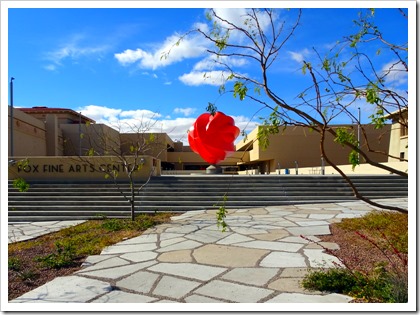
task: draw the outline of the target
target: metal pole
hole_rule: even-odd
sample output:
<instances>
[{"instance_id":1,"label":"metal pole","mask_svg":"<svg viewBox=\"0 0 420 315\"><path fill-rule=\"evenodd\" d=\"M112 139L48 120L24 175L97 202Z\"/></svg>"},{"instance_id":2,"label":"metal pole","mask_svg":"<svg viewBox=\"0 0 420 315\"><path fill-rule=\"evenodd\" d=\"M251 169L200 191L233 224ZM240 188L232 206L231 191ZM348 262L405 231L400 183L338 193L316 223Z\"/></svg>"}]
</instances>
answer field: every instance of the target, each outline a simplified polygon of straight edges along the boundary
<instances>
[{"instance_id":1,"label":"metal pole","mask_svg":"<svg viewBox=\"0 0 420 315\"><path fill-rule=\"evenodd\" d=\"M324 175L325 175L325 162L323 157L321 157L321 174Z\"/></svg>"},{"instance_id":2,"label":"metal pole","mask_svg":"<svg viewBox=\"0 0 420 315\"><path fill-rule=\"evenodd\" d=\"M14 155L14 144L13 131L14 127L13 120L13 83L14 77L11 77L10 82L10 107L11 105L10 114L10 156L13 157Z\"/></svg>"},{"instance_id":3,"label":"metal pole","mask_svg":"<svg viewBox=\"0 0 420 315\"><path fill-rule=\"evenodd\" d=\"M295 172L297 176L298 174L298 163L299 162L295 161Z\"/></svg>"},{"instance_id":4,"label":"metal pole","mask_svg":"<svg viewBox=\"0 0 420 315\"><path fill-rule=\"evenodd\" d=\"M361 114L360 107L358 107L358 148L360 151L360 134L361 118ZM358 151L358 161L360 164L360 154Z\"/></svg>"}]
</instances>

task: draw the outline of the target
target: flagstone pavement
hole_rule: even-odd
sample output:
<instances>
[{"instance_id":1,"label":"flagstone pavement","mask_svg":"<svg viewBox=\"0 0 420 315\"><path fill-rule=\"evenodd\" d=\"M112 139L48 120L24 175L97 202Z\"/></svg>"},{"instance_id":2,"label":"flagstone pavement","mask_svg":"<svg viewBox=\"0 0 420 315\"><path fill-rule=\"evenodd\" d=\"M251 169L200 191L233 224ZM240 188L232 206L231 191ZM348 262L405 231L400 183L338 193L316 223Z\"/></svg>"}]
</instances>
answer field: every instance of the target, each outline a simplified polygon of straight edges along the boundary
<instances>
[{"instance_id":1,"label":"flagstone pavement","mask_svg":"<svg viewBox=\"0 0 420 315\"><path fill-rule=\"evenodd\" d=\"M330 234L329 225L344 218L359 217L376 208L360 201L333 203L286 205L244 209L228 210L226 221L228 225L227 232L221 232L216 225L216 210L191 211L172 218L171 222L150 229L140 236L126 240L104 249L100 255L87 257L82 269L69 276L58 278L9 302L11 303L239 303L348 303L353 299L345 295L304 290L299 283L308 271L318 268L329 268L341 263L336 257L326 254L322 247L336 249L338 244L323 242L316 236ZM23 240L56 230L82 221L66 222L41 222L9 224L9 242ZM386 203L407 207L408 198L383 199Z\"/></svg>"}]
</instances>

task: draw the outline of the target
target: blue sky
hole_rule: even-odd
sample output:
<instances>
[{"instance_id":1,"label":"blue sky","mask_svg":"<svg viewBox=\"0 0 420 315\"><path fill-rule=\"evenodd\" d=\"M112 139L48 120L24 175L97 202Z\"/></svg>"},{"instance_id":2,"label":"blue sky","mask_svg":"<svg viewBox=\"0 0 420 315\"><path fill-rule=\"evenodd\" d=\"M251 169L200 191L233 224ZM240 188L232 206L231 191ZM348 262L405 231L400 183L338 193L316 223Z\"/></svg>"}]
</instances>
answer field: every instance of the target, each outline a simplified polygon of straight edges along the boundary
<instances>
[{"instance_id":1,"label":"blue sky","mask_svg":"<svg viewBox=\"0 0 420 315\"><path fill-rule=\"evenodd\" d=\"M76 9L66 8L13 8L8 10L8 78L14 77L14 103L16 107L46 106L51 107L70 108L90 117L101 123L112 125L125 121L132 123L141 120L157 120L156 130L168 132L173 139L186 142L186 132L198 115L204 112L208 102L214 103L219 110L234 117L237 125L241 128L253 129L259 121L256 117L267 115L269 111L261 111L254 117L260 106L248 100L240 101L229 95L219 96L217 74L209 64L208 43L196 34L190 36L178 46L174 47L168 58L161 58L162 52L167 51L180 36L199 25L207 23L204 8L175 8L159 9L137 8L80 8ZM287 101L293 103L295 97L307 87L308 77L301 74L302 60L315 58L313 46L323 53L343 36L355 33L357 29L352 22L361 9L348 9L308 8L303 11L300 24L291 40L284 47L270 77L275 84L277 94ZM375 20L387 37L398 43L407 43L407 26L403 19L396 20L394 9L377 9ZM219 14L236 20L244 9L229 9L218 6ZM238 72L257 75L258 69L237 59ZM293 10L279 10L279 20L293 21L297 13ZM384 55L378 61L378 67L384 67L392 61L392 56ZM407 77L395 79L396 88L406 89ZM213 75L211 79L204 79L204 73ZM365 110L363 114L364 120L370 114Z\"/></svg>"}]
</instances>

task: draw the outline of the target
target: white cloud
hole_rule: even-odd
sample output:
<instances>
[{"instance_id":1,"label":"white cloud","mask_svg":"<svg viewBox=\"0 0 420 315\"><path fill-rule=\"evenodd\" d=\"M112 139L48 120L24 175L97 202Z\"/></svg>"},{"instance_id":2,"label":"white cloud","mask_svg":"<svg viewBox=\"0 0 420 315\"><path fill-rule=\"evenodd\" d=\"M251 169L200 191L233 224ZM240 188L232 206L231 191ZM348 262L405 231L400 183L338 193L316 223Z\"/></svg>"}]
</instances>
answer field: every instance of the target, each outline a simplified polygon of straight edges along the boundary
<instances>
[{"instance_id":1,"label":"white cloud","mask_svg":"<svg viewBox=\"0 0 420 315\"><path fill-rule=\"evenodd\" d=\"M386 75L385 80L389 83L393 83L397 86L402 85L407 83L408 79L408 73L404 66L401 62L395 60L385 64L382 68L382 75Z\"/></svg>"},{"instance_id":2,"label":"white cloud","mask_svg":"<svg viewBox=\"0 0 420 315\"><path fill-rule=\"evenodd\" d=\"M125 117L139 120L148 119L156 119L162 116L161 115L161 114L149 110L139 109L137 110L121 111L120 115L119 116L123 118Z\"/></svg>"},{"instance_id":3,"label":"white cloud","mask_svg":"<svg viewBox=\"0 0 420 315\"><path fill-rule=\"evenodd\" d=\"M163 117L159 113L143 109L126 111L121 109L111 108L105 106L91 105L78 108L77 111L90 118L94 119L97 123L101 123L109 126L121 132L134 132L138 130L145 132L159 132L167 133L172 140L177 141L182 141L184 145L188 145L187 134L188 129L192 126L196 119L195 117L180 117L172 119L168 116ZM256 122L252 121L248 118L244 116L233 116L236 125L242 130L245 129L249 132L255 128ZM188 113L192 113L196 110L192 108L178 108L173 112Z\"/></svg>"},{"instance_id":4,"label":"white cloud","mask_svg":"<svg viewBox=\"0 0 420 315\"><path fill-rule=\"evenodd\" d=\"M114 54L115 58L119 61L120 64L125 65L131 64L143 58L147 55L147 53L140 49L133 50L129 49L128 49L123 52Z\"/></svg>"},{"instance_id":5,"label":"white cloud","mask_svg":"<svg viewBox=\"0 0 420 315\"><path fill-rule=\"evenodd\" d=\"M76 111L80 112L84 115L95 120L96 122L101 123L104 121L109 121L113 119L118 117L122 111L121 109L115 109L109 108L102 106L93 105L89 105L84 107L83 107L76 110Z\"/></svg>"},{"instance_id":6,"label":"white cloud","mask_svg":"<svg viewBox=\"0 0 420 315\"><path fill-rule=\"evenodd\" d=\"M208 48L212 46L212 43L197 32L192 32L183 38L183 34L175 33L162 41L151 45L150 43L143 45L152 48L148 49L144 47L139 47L135 49L127 49L122 52L113 55L121 65L125 66L135 64L144 69L155 69L176 63L186 59L200 57L205 55ZM244 26L247 10L242 8L237 9L217 8L214 10L221 17L230 21L240 26ZM200 63L196 64L196 70L201 70L206 68L206 70L213 69L214 65L210 66L210 59L205 59ZM199 29L204 32L209 32L209 25L204 23L195 23L191 29ZM265 17L260 16L260 25L264 30L268 25L269 20ZM246 62L242 59L237 58L232 60L230 64L240 66ZM232 33L229 39L235 42L239 40L238 36ZM221 22L225 27L227 23Z\"/></svg>"},{"instance_id":7,"label":"white cloud","mask_svg":"<svg viewBox=\"0 0 420 315\"><path fill-rule=\"evenodd\" d=\"M211 70L213 70L219 68L223 68L225 64L226 65L230 67L242 67L248 64L248 62L245 58L241 58L221 56L217 57L213 55L211 55L196 63L193 68L194 71Z\"/></svg>"},{"instance_id":8,"label":"white cloud","mask_svg":"<svg viewBox=\"0 0 420 315\"><path fill-rule=\"evenodd\" d=\"M179 62L185 59L198 57L202 55L206 52L206 47L210 44L202 37L197 34L185 37L181 39L182 35L176 33L173 35L168 37L161 43L156 44L154 48L149 51L139 48L135 50L128 49L121 53L114 54L114 57L123 65L137 63L140 68L147 69L155 69Z\"/></svg>"},{"instance_id":9,"label":"white cloud","mask_svg":"<svg viewBox=\"0 0 420 315\"><path fill-rule=\"evenodd\" d=\"M195 113L197 109L196 108L192 108L188 107L189 108L176 108L174 109L174 113L178 114L181 113L185 116L189 116Z\"/></svg>"},{"instance_id":10,"label":"white cloud","mask_svg":"<svg viewBox=\"0 0 420 315\"><path fill-rule=\"evenodd\" d=\"M189 73L184 74L179 77L179 80L185 84L191 86L208 85L219 86L225 83L227 78L230 74L220 70L215 71L193 71Z\"/></svg>"},{"instance_id":11,"label":"white cloud","mask_svg":"<svg viewBox=\"0 0 420 315\"><path fill-rule=\"evenodd\" d=\"M43 67L43 68L49 71L53 71L57 70L57 66L53 64L49 64Z\"/></svg>"},{"instance_id":12,"label":"white cloud","mask_svg":"<svg viewBox=\"0 0 420 315\"><path fill-rule=\"evenodd\" d=\"M217 16L224 20L228 21L238 27L243 28L247 28L249 32L257 29L257 27L254 20L249 18L249 9L241 8L213 8ZM258 22L258 27L265 32L270 25L270 19L267 15L260 11L256 11ZM235 30L230 32L229 39L235 42L241 42L244 38L243 33ZM219 24L223 27L228 28L232 28L229 24L223 21L217 20ZM274 22L277 18L277 15L273 15Z\"/></svg>"},{"instance_id":13,"label":"white cloud","mask_svg":"<svg viewBox=\"0 0 420 315\"><path fill-rule=\"evenodd\" d=\"M291 59L299 63L301 63L310 56L311 52L306 48L305 48L300 51L288 51L287 53L290 55Z\"/></svg>"},{"instance_id":14,"label":"white cloud","mask_svg":"<svg viewBox=\"0 0 420 315\"><path fill-rule=\"evenodd\" d=\"M100 55L108 50L109 46L104 44L94 45L83 45L82 41L87 37L81 34L77 34L72 36L69 40L56 49L49 51L45 53L45 59L53 63L43 67L49 71L56 70L58 66L62 65L63 60L68 59L75 61L80 58L85 56L99 56L98 58L100 59Z\"/></svg>"}]
</instances>

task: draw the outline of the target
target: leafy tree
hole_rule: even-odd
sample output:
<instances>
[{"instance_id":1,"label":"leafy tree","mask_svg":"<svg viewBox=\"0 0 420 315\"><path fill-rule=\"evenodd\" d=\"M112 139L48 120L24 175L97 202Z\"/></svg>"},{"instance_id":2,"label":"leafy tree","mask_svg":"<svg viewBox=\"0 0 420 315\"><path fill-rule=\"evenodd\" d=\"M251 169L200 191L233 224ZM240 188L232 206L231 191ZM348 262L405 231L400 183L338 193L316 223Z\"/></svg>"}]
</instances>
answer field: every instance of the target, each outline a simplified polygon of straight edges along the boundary
<instances>
[{"instance_id":1,"label":"leafy tree","mask_svg":"<svg viewBox=\"0 0 420 315\"><path fill-rule=\"evenodd\" d=\"M372 9L361 11L354 22L358 29L357 33L348 35L337 41L336 45L323 55L313 47L316 59L302 61L301 70L307 79L302 81L305 85L292 102L282 98L278 83L271 79L271 71L279 61L284 48L298 30L301 17L305 13L305 9L288 10L287 21L280 21L278 9L249 9L241 19L233 21L225 19L211 8L207 13L211 28L195 29L214 45L208 52L225 72L227 80L220 88L221 93L230 93L240 100L251 100L270 110L271 114L265 119L258 135L261 144L269 145L269 135L278 133L282 126L302 126L320 134L320 154L350 185L356 197L373 205L402 212L407 210L397 207L381 205L365 197L360 193L351 180L329 156L325 148L326 137L331 135L337 144L350 148L349 162L355 167L362 161L373 166L404 177L409 175L405 172L376 162L369 157L370 152L387 155L388 153L374 150L368 141L365 128L354 113L355 105L363 106L364 111L371 111L370 121L379 129L384 127L385 115L397 112L398 121L403 127L409 125L403 114L408 108L407 95L409 91L401 91L393 85L393 77L406 75L408 71L408 42L392 43L375 23L376 10ZM353 129L337 128L334 124L334 120L343 115L356 122L366 145L361 146ZM230 60L236 58L245 59L261 71L256 77L241 73ZM380 69L375 57L385 53L393 61L385 68ZM404 11L395 9L396 19L408 20ZM225 87L232 82L233 89L229 90ZM372 47L376 48L372 54Z\"/></svg>"},{"instance_id":2,"label":"leafy tree","mask_svg":"<svg viewBox=\"0 0 420 315\"><path fill-rule=\"evenodd\" d=\"M17 189L21 192L26 192L29 190L30 186L28 182L24 179L20 177L16 177L12 182L12 186ZM18 168L25 169L28 165L29 162L28 159L25 159L17 161L13 160L9 160L9 173L10 171L16 174L12 168L10 167L16 165L17 165Z\"/></svg>"},{"instance_id":3,"label":"leafy tree","mask_svg":"<svg viewBox=\"0 0 420 315\"><path fill-rule=\"evenodd\" d=\"M113 181L121 195L129 202L130 206L131 219L135 221L135 203L137 195L144 189L149 182L156 169L157 165L153 164L148 175L146 180L142 181L137 180L135 175L143 169L145 162L144 155L148 155L158 158L161 153L166 150L166 143L161 139L159 134L150 132L157 121L149 120L148 122L142 121L132 124L126 123L115 126L118 131L111 129L105 129L97 128L104 125L89 124L85 126L85 132L81 134L85 144L82 154L77 158L96 170L103 173L105 178ZM94 156L101 156L112 159L115 164L122 165L122 172L112 168L102 167L88 158ZM124 185L128 182L129 186L129 191L124 190ZM123 129L129 133L122 133Z\"/></svg>"}]
</instances>

